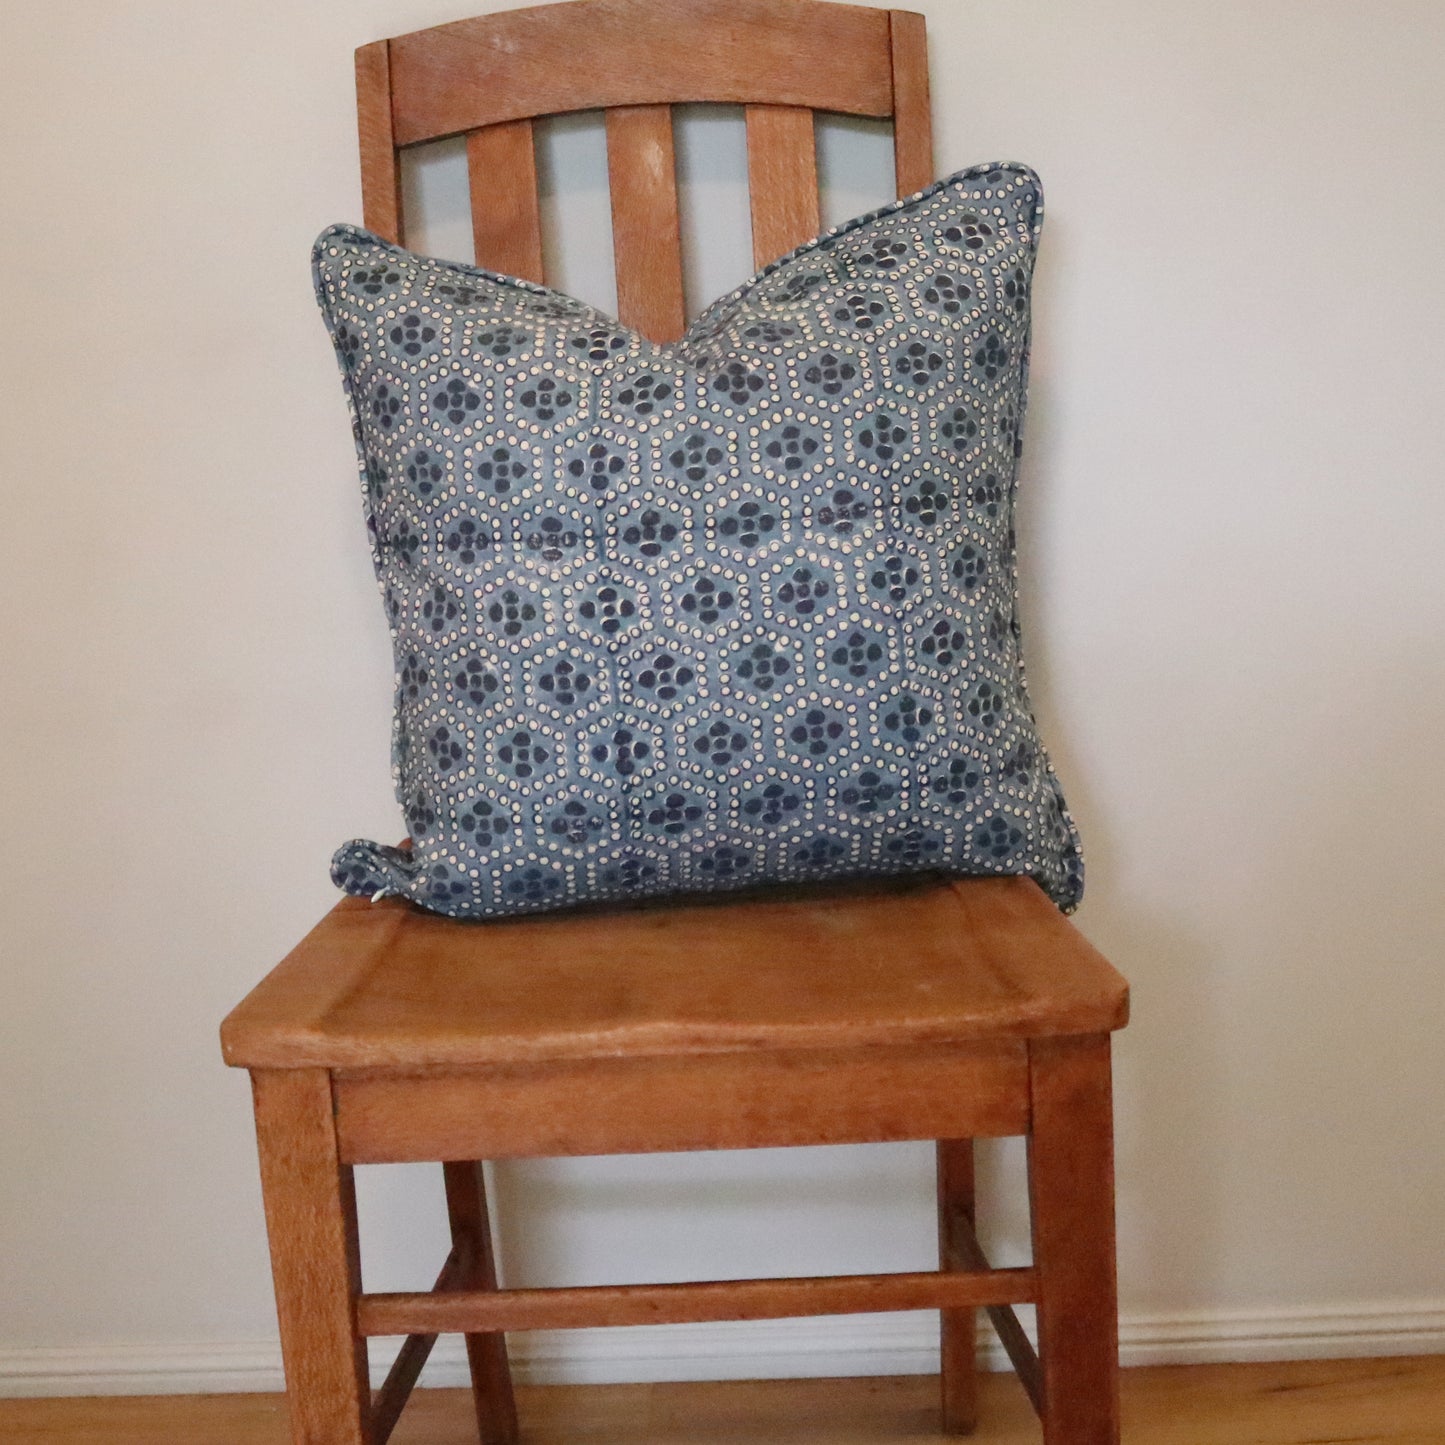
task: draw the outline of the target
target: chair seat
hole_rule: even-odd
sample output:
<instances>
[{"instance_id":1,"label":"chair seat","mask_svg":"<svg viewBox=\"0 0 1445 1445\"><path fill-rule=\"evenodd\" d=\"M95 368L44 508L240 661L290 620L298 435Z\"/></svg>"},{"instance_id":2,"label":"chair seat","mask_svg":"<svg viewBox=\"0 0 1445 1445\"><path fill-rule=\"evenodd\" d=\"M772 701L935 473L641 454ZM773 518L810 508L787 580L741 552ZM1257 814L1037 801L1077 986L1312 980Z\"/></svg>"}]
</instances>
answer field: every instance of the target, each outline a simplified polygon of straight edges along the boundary
<instances>
[{"instance_id":1,"label":"chair seat","mask_svg":"<svg viewBox=\"0 0 1445 1445\"><path fill-rule=\"evenodd\" d=\"M241 1067L420 1071L548 1061L990 1041L1113 1031L1127 1021L1127 983L1030 881L1022 878L943 880L932 877L837 889L466 923L427 914L400 900L343 900L224 1021L221 1041L227 1063Z\"/></svg>"}]
</instances>

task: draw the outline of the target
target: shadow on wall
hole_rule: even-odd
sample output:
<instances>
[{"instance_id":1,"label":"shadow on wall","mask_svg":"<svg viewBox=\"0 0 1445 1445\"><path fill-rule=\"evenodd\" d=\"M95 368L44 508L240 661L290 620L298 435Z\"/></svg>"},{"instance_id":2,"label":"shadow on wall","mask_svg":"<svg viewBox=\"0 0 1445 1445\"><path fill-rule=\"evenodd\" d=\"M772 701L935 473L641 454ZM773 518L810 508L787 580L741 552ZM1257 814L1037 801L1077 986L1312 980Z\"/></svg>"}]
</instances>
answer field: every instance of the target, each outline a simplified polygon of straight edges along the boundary
<instances>
[{"instance_id":1,"label":"shadow on wall","mask_svg":"<svg viewBox=\"0 0 1445 1445\"><path fill-rule=\"evenodd\" d=\"M1076 456L1052 383L1066 276L1074 274L1067 217L1050 217L1037 278L1035 353L1019 501L1021 604L1031 694L1084 842L1089 880L1079 925L1132 983L1134 1023L1115 1040L1121 1278L1134 1309L1227 1308L1230 1299L1279 1299L1298 1309L1341 1299L1437 1301L1445 1283L1445 1261L1427 1278L1400 1263L1419 1252L1419 1202L1445 1190L1445 1160L1428 1131L1445 1094L1438 1042L1445 1025L1445 991L1438 987L1439 940L1445 933L1441 797L1445 795L1445 672L1424 612L1389 606L1390 585L1423 599L1434 586L1424 577L1372 584L1341 550L1302 568L1294 543L1316 549L1332 519L1300 491L1297 529L1282 529L1278 554L1199 500L1199 545L1182 550L1183 575L1163 579L1147 559L1180 551L1177 535L1150 537L1151 520L1177 527L1186 496L1169 508L1130 505L1146 488L1178 486L1174 477L1142 474L1131 436L1117 437L1119 494L1096 502L1135 529L1103 558L1081 557L1064 530ZM1092 748L1098 767L1079 756L1092 717L1108 718L1115 732ZM1288 508L1289 474L1255 479L1266 501ZM1027 1239L1022 1214L1008 1213L1003 1245L1015 1253ZM1088 668L1055 666L1064 636L1080 647ZM1063 576L1089 591L1085 609L1054 595ZM1022 1169L1009 1146L987 1154L1005 1174ZM1321 1271L1322 1240L1352 1239ZM1089 618L1121 627L1118 637L1088 636ZM1094 478L1116 476L1095 457L1081 463ZM1068 672L1078 717L1054 683ZM1148 580L1150 595L1109 596ZM1362 1193L1358 1179L1389 1183ZM1092 499L1071 496L1076 516Z\"/></svg>"},{"instance_id":2,"label":"shadow on wall","mask_svg":"<svg viewBox=\"0 0 1445 1445\"><path fill-rule=\"evenodd\" d=\"M1058 289L1070 270L1067 219L1049 214L1035 278L1031 377L1017 498L1020 609L1028 683L1043 738L1080 831L1086 862L1086 890L1078 925L1131 982L1132 1024L1115 1038L1116 1159L1120 1273L1127 1295L1150 1296L1158 1280L1186 1281L1187 1298L1210 1298L1215 1281L1213 1265L1224 1248L1222 1180L1213 1163L1222 1147L1219 1100L1224 1084L1222 1000L1209 986L1209 962L1203 942L1178 918L1145 907L1120 886L1128 857L1108 799L1097 796L1090 769L1072 741L1079 734L1056 695L1054 660L1060 643L1045 619L1065 617L1069 604L1055 600L1058 569L1048 564L1065 550L1049 541L1060 532L1060 492L1066 483L1053 386ZM1001 1264L1025 1262L1029 1254L1023 1141L989 1141L979 1149L981 1231ZM1188 1259L1179 1256L1180 1221L1167 1213L1165 1200L1189 1198Z\"/></svg>"},{"instance_id":3,"label":"shadow on wall","mask_svg":"<svg viewBox=\"0 0 1445 1445\"><path fill-rule=\"evenodd\" d=\"M539 1286L837 1273L855 1269L905 1270L934 1267L930 1152L925 1145L874 1145L509 1162L494 1169L503 1272L510 1281Z\"/></svg>"}]
</instances>

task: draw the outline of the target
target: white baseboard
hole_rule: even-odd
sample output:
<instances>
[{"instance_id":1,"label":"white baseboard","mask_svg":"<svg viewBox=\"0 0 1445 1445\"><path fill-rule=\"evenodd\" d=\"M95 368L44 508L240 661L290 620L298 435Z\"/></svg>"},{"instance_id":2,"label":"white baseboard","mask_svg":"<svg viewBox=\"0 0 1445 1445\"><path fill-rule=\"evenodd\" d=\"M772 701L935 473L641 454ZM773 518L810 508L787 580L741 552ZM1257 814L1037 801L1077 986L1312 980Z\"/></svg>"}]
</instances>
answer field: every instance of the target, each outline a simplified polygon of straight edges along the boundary
<instances>
[{"instance_id":1,"label":"white baseboard","mask_svg":"<svg viewBox=\"0 0 1445 1445\"><path fill-rule=\"evenodd\" d=\"M920 1374L936 1370L937 1318L921 1313L531 1334L513 1337L513 1359L518 1381L538 1384ZM1121 1358L1125 1365L1277 1360L1445 1353L1445 1305L1430 1303L1365 1307L1125 1316L1121 1321ZM274 1391L283 1388L279 1351L274 1339L230 1342L127 1344L0 1349L0 1397ZM440 1339L421 1381L425 1386L465 1385L466 1366L460 1338ZM983 1363L993 1370L1007 1367L996 1340L985 1331ZM396 1345L377 1340L373 1355L374 1372L383 1369Z\"/></svg>"}]
</instances>

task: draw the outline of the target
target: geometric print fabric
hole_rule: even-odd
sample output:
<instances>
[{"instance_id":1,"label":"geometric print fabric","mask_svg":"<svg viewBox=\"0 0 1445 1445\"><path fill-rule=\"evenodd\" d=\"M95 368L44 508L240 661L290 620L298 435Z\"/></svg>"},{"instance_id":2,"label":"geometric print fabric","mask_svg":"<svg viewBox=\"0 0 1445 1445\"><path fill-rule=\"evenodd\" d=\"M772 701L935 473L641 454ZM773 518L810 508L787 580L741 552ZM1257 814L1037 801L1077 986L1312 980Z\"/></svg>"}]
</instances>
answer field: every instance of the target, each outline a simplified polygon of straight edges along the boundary
<instances>
[{"instance_id":1,"label":"geometric print fabric","mask_svg":"<svg viewBox=\"0 0 1445 1445\"><path fill-rule=\"evenodd\" d=\"M1032 875L1063 909L1076 906L1084 880L1075 829L1038 736L1024 685L1016 610L1013 493L1026 386L1030 280L1042 211L1038 178L1020 165L978 166L829 232L768 267L705 312L678 343L657 346L594 308L541 286L406 252L351 226L328 229L313 251L315 288L342 367L361 466L367 527L396 653L393 771L411 848L354 840L337 851L332 877L352 894L396 893L452 917L490 917L592 901L905 871Z\"/></svg>"}]
</instances>

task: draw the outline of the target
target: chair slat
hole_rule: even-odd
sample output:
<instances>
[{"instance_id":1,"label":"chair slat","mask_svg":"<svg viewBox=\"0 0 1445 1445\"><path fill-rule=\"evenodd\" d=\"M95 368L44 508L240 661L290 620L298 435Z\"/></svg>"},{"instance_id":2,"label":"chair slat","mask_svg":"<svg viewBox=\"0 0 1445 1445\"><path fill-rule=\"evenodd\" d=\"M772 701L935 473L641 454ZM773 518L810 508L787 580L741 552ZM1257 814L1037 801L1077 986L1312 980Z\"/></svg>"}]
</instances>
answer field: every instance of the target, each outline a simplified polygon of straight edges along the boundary
<instances>
[{"instance_id":1,"label":"chair slat","mask_svg":"<svg viewBox=\"0 0 1445 1445\"><path fill-rule=\"evenodd\" d=\"M777 103L862 115L887 116L892 108L888 11L809 0L576 0L486 15L396 37L391 42L397 143L406 146L517 118L649 103Z\"/></svg>"},{"instance_id":2,"label":"chair slat","mask_svg":"<svg viewBox=\"0 0 1445 1445\"><path fill-rule=\"evenodd\" d=\"M388 41L382 40L360 47L355 54L358 123L364 223L369 230L399 245L402 233L400 171L392 122L392 83Z\"/></svg>"},{"instance_id":3,"label":"chair slat","mask_svg":"<svg viewBox=\"0 0 1445 1445\"><path fill-rule=\"evenodd\" d=\"M544 274L533 121L522 119L485 127L467 135L467 154L475 257L477 265L541 284Z\"/></svg>"},{"instance_id":4,"label":"chair slat","mask_svg":"<svg viewBox=\"0 0 1445 1445\"><path fill-rule=\"evenodd\" d=\"M913 12L895 10L889 12L891 41L892 96L896 185L899 198L911 195L927 186L934 178L934 172L926 28L924 16Z\"/></svg>"},{"instance_id":5,"label":"chair slat","mask_svg":"<svg viewBox=\"0 0 1445 1445\"><path fill-rule=\"evenodd\" d=\"M671 108L667 105L616 107L605 112L619 320L656 342L674 341L684 333L685 319L679 212Z\"/></svg>"},{"instance_id":6,"label":"chair slat","mask_svg":"<svg viewBox=\"0 0 1445 1445\"><path fill-rule=\"evenodd\" d=\"M821 230L813 111L803 107L753 105L745 108L754 264L760 268L815 236Z\"/></svg>"}]
</instances>

